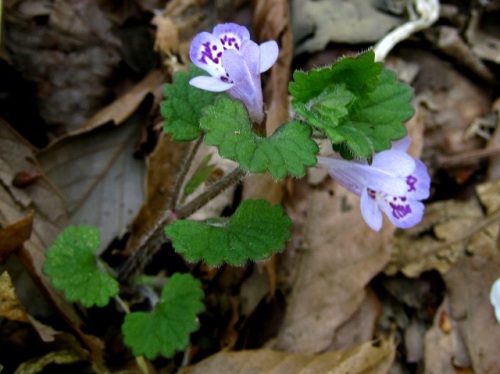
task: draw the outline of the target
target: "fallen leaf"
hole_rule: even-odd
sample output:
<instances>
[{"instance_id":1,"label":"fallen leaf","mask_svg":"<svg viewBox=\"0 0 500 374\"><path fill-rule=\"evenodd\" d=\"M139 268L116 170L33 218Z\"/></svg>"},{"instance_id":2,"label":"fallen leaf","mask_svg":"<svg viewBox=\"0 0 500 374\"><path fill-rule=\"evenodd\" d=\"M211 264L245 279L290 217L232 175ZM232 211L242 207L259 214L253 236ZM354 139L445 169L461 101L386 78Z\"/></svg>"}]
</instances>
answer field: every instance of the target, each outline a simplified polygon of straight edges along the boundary
<instances>
[{"instance_id":1,"label":"fallen leaf","mask_svg":"<svg viewBox=\"0 0 500 374\"><path fill-rule=\"evenodd\" d=\"M122 43L110 32L113 26L98 7L97 2L70 2L63 0L41 0L35 13L29 11L33 8L32 1L18 2L18 6L9 11L15 16L6 17L8 25L5 30L7 35L5 39L16 67L27 81L34 86L36 104L42 118L51 125L57 136L80 128L87 118L101 108L112 93L112 89L109 82L121 59L119 51ZM47 19L45 23L36 22L41 18Z\"/></svg>"},{"instance_id":2,"label":"fallen leaf","mask_svg":"<svg viewBox=\"0 0 500 374\"><path fill-rule=\"evenodd\" d=\"M324 49L329 42L346 43L354 44L375 42L384 36L392 29L402 23L402 19L382 12L376 9L372 3L364 0L352 0L347 2L340 0L322 0L318 1L310 0L306 1L293 1L292 6L294 37L296 45L296 54L307 52L313 53Z\"/></svg>"},{"instance_id":3,"label":"fallen leaf","mask_svg":"<svg viewBox=\"0 0 500 374\"><path fill-rule=\"evenodd\" d=\"M45 174L62 193L66 201L67 211L72 225L85 224L98 227L100 231L101 252L113 239L122 237L144 201L144 162L133 157L135 147L140 135L144 118L142 113L136 113L119 127L100 128L94 131L61 140L39 154L38 159Z\"/></svg>"},{"instance_id":4,"label":"fallen leaf","mask_svg":"<svg viewBox=\"0 0 500 374\"><path fill-rule=\"evenodd\" d=\"M32 374L45 372L46 367L49 365L60 365L62 369L66 365L82 361L82 357L81 357L75 352L68 350L61 351L51 352L47 354L28 361L21 364L16 370L13 374ZM52 366L51 366L51 370L57 370Z\"/></svg>"},{"instance_id":5,"label":"fallen leaf","mask_svg":"<svg viewBox=\"0 0 500 374\"><path fill-rule=\"evenodd\" d=\"M55 291L52 287L49 279L43 275L41 268L45 259L44 254L49 245L54 241L55 237L67 224L67 217L64 209L65 205L63 200L50 182L44 177L37 178L34 182L23 188L15 187L12 183L17 173L23 171L41 174L41 171L30 147L21 140L8 124L0 120L0 180L0 214L7 222L15 222L22 219L34 211L33 226L32 234L17 253L25 270L38 285L42 287L60 315L78 335L80 339L89 350L93 361L99 366L103 366L103 344L97 337L87 334L82 331L83 322L71 304L67 303L61 294ZM30 291L35 295L39 295L39 288Z\"/></svg>"},{"instance_id":6,"label":"fallen leaf","mask_svg":"<svg viewBox=\"0 0 500 374\"><path fill-rule=\"evenodd\" d=\"M264 350L229 352L220 352L192 366L182 369L178 374L212 374L224 372L245 374L258 373L286 374L293 373L351 373L362 374L377 373L381 374L388 373L394 358L395 350L393 340L389 338L380 341L366 342L351 349L329 353L324 353L316 355L283 352L268 350Z\"/></svg>"},{"instance_id":7,"label":"fallen leaf","mask_svg":"<svg viewBox=\"0 0 500 374\"><path fill-rule=\"evenodd\" d=\"M146 200L131 224L130 235L125 253L129 255L134 252L146 241L149 236L157 227L162 218L164 218L171 198L171 194L179 168L189 147L189 143L177 142L173 142L168 135L161 135L154 151L149 158L147 162L146 183Z\"/></svg>"},{"instance_id":8,"label":"fallen leaf","mask_svg":"<svg viewBox=\"0 0 500 374\"><path fill-rule=\"evenodd\" d=\"M277 339L276 348L288 351L320 352L330 345L338 328L351 318L360 307L366 295L365 286L386 264L390 256L387 245L395 229L386 221L381 231L377 232L369 230L361 216L359 198L328 179L323 189L312 191L308 208L306 226L304 230L305 248L297 256L298 270L291 294L288 299L286 316Z\"/></svg>"},{"instance_id":9,"label":"fallen leaf","mask_svg":"<svg viewBox=\"0 0 500 374\"><path fill-rule=\"evenodd\" d=\"M482 208L476 198L472 198L464 202L450 200L433 203L428 205L422 222L413 228L406 230L404 234L395 238L390 261L385 270L386 274L395 274L398 270L409 277L418 277L422 272L434 269L444 274L461 258L466 254L480 254L486 258L494 256L495 250L495 241L498 234L498 226L499 216L497 196L500 192L500 184L494 183L477 186L479 191L488 212L493 212L485 217Z\"/></svg>"},{"instance_id":10,"label":"fallen leaf","mask_svg":"<svg viewBox=\"0 0 500 374\"><path fill-rule=\"evenodd\" d=\"M32 232L33 222L33 217L34 215L32 211L30 214L18 221L7 225L6 227L0 228L0 262L4 262L11 253L22 246L23 243L30 238Z\"/></svg>"},{"instance_id":11,"label":"fallen leaf","mask_svg":"<svg viewBox=\"0 0 500 374\"><path fill-rule=\"evenodd\" d=\"M10 276L5 270L0 276L0 316L8 319L14 321L29 323L30 322L27 316L27 314L24 308L18 299L13 285Z\"/></svg>"}]
</instances>

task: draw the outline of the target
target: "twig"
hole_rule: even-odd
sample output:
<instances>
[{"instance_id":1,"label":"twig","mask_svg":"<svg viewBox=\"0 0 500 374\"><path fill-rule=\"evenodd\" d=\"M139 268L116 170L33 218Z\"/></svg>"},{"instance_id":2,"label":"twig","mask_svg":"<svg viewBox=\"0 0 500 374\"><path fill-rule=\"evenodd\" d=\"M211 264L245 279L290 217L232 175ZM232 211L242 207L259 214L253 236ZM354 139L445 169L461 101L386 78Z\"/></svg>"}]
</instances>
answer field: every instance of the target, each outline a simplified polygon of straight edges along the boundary
<instances>
[{"instance_id":1,"label":"twig","mask_svg":"<svg viewBox=\"0 0 500 374\"><path fill-rule=\"evenodd\" d=\"M440 167L448 167L462 164L466 162L474 161L478 159L486 158L500 154L500 147L492 147L483 149L470 151L455 155L447 156L440 156L437 158L437 162Z\"/></svg>"}]
</instances>

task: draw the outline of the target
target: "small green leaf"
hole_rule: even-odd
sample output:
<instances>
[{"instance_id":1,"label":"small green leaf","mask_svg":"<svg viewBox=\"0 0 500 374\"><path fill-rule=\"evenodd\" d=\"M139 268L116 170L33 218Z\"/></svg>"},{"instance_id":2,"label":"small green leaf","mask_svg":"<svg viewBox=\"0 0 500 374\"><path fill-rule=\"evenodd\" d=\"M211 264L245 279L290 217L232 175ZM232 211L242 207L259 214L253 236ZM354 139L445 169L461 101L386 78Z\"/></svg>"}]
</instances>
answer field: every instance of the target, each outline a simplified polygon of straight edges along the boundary
<instances>
[{"instance_id":1,"label":"small green leaf","mask_svg":"<svg viewBox=\"0 0 500 374\"><path fill-rule=\"evenodd\" d=\"M230 219L225 218L200 222L189 220L178 220L165 228L166 235L172 239L173 246L176 251L183 254L188 261L194 262L204 260L208 265L219 266L225 262L231 265L240 265L249 260L259 260L269 257L273 252L282 250L290 236L291 221L284 213L283 209L280 205L270 206L265 200L244 200Z\"/></svg>"},{"instance_id":2,"label":"small green leaf","mask_svg":"<svg viewBox=\"0 0 500 374\"><path fill-rule=\"evenodd\" d=\"M367 98L359 101L358 106L354 109L340 126L336 128L336 134L330 138L334 144L344 144L358 157L369 158L374 152L378 152L391 148L391 141L403 138L407 133L404 123L413 116L414 110L410 103L412 96L412 89L407 85L397 81L395 74L385 69L379 76L379 82L375 90L369 94Z\"/></svg>"},{"instance_id":3,"label":"small green leaf","mask_svg":"<svg viewBox=\"0 0 500 374\"><path fill-rule=\"evenodd\" d=\"M414 113L411 103L412 91L408 85L397 81L394 73L382 69L382 64L374 61L374 51L369 51L354 58L344 58L332 66L313 70L309 73L297 72L294 75L295 82L290 83L289 88L293 98L292 103L296 112L307 122L326 134L331 141L334 149L345 158L357 158L370 159L374 153L389 149L392 141L400 139L406 135L404 124Z\"/></svg>"},{"instance_id":4,"label":"small green leaf","mask_svg":"<svg viewBox=\"0 0 500 374\"><path fill-rule=\"evenodd\" d=\"M311 127L296 121L288 123L282 126L271 136L266 138L258 136L252 132L251 123L245 108L241 102L228 99L221 99L214 105L207 108L205 116L200 120L200 127L207 132L204 139L206 144L217 146L221 156L238 162L242 168L252 173L268 172L276 179L284 178L288 174L297 177L302 177L305 173L305 167L317 165L316 155L318 151L318 146L311 138Z\"/></svg>"},{"instance_id":5,"label":"small green leaf","mask_svg":"<svg viewBox=\"0 0 500 374\"><path fill-rule=\"evenodd\" d=\"M108 304L110 298L117 295L119 291L119 284L114 278L100 270L97 266L96 252L99 246L99 231L96 227L82 226L69 226L57 237L54 243L47 251L43 271L51 280L55 288L64 291L66 298L70 301L78 301L87 308L96 305L102 307Z\"/></svg>"},{"instance_id":6,"label":"small green leaf","mask_svg":"<svg viewBox=\"0 0 500 374\"><path fill-rule=\"evenodd\" d=\"M207 155L199 165L193 174L193 176L189 179L184 188L184 195L187 196L194 192L211 174L215 168L215 165L209 163L212 155Z\"/></svg>"},{"instance_id":7,"label":"small green leaf","mask_svg":"<svg viewBox=\"0 0 500 374\"><path fill-rule=\"evenodd\" d=\"M168 281L162 291L161 300L151 313L141 312L134 312L126 315L122 328L125 344L131 348L135 356L145 355L149 359L153 359L159 354L170 359L178 351L184 350L189 343L189 335L198 329L199 325L197 315L205 309L201 300L204 295L200 282L188 273L184 274L176 273Z\"/></svg>"},{"instance_id":8,"label":"small green leaf","mask_svg":"<svg viewBox=\"0 0 500 374\"><path fill-rule=\"evenodd\" d=\"M220 98L227 95L224 93L216 93L207 91L194 87L189 84L190 79L200 75L205 74L205 72L193 65L189 65L189 73L181 72L175 73L172 84L165 85L164 90L164 95L166 100L161 103L161 112L165 120L163 129L165 133L171 134L174 141L190 141L198 138L201 134L199 127L199 121L205 107L214 103Z\"/></svg>"}]
</instances>

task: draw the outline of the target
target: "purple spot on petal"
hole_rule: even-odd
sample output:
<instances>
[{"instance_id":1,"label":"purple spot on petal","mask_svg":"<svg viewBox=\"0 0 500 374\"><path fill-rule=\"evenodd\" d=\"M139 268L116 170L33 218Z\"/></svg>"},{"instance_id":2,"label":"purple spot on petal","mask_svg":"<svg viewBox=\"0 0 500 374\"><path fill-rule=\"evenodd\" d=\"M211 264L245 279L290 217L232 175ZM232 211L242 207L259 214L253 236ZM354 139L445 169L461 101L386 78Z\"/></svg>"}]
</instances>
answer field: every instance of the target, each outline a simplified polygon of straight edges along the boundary
<instances>
[{"instance_id":1,"label":"purple spot on petal","mask_svg":"<svg viewBox=\"0 0 500 374\"><path fill-rule=\"evenodd\" d=\"M416 189L415 185L417 182L418 181L417 178L411 175L410 175L406 178L406 182L409 187L408 192L416 191Z\"/></svg>"},{"instance_id":2,"label":"purple spot on petal","mask_svg":"<svg viewBox=\"0 0 500 374\"><path fill-rule=\"evenodd\" d=\"M401 219L403 218L412 212L410 205L401 205L390 203L389 204L389 205L392 209L392 215L397 219Z\"/></svg>"},{"instance_id":3,"label":"purple spot on petal","mask_svg":"<svg viewBox=\"0 0 500 374\"><path fill-rule=\"evenodd\" d=\"M367 188L368 196L374 199L376 198L376 191L373 190L369 188Z\"/></svg>"}]
</instances>

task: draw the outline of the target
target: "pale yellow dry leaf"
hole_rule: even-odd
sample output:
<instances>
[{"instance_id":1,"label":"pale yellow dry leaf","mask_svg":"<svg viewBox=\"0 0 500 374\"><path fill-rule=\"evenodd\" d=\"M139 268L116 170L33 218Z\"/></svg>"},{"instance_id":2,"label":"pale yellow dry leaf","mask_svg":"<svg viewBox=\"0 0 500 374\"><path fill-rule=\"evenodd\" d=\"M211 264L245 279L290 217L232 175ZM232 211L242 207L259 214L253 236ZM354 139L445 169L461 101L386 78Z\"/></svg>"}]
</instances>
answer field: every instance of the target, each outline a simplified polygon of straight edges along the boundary
<instances>
[{"instance_id":1,"label":"pale yellow dry leaf","mask_svg":"<svg viewBox=\"0 0 500 374\"><path fill-rule=\"evenodd\" d=\"M485 206L487 214L490 215L500 210L500 180L489 182L478 185L476 189L478 194L478 196L484 206Z\"/></svg>"},{"instance_id":2,"label":"pale yellow dry leaf","mask_svg":"<svg viewBox=\"0 0 500 374\"><path fill-rule=\"evenodd\" d=\"M51 352L43 356L35 358L21 364L16 370L13 374L33 374L45 372L46 366L51 365L57 364L62 365L66 365L82 361L82 357L75 352L70 350Z\"/></svg>"},{"instance_id":3,"label":"pale yellow dry leaf","mask_svg":"<svg viewBox=\"0 0 500 374\"><path fill-rule=\"evenodd\" d=\"M10 277L7 271L4 271L0 276L0 316L8 319L14 321L29 323L29 319L25 310L23 306L17 297L15 290Z\"/></svg>"},{"instance_id":4,"label":"pale yellow dry leaf","mask_svg":"<svg viewBox=\"0 0 500 374\"><path fill-rule=\"evenodd\" d=\"M197 364L183 369L179 374L211 374L228 373L249 374L253 373L270 374L304 374L309 373L328 374L341 374L354 373L359 374L388 373L394 359L395 349L392 339L388 338L377 342L366 342L351 349L328 353L313 355L298 353L294 354L270 350L263 350L228 352L220 352L204 360Z\"/></svg>"}]
</instances>

